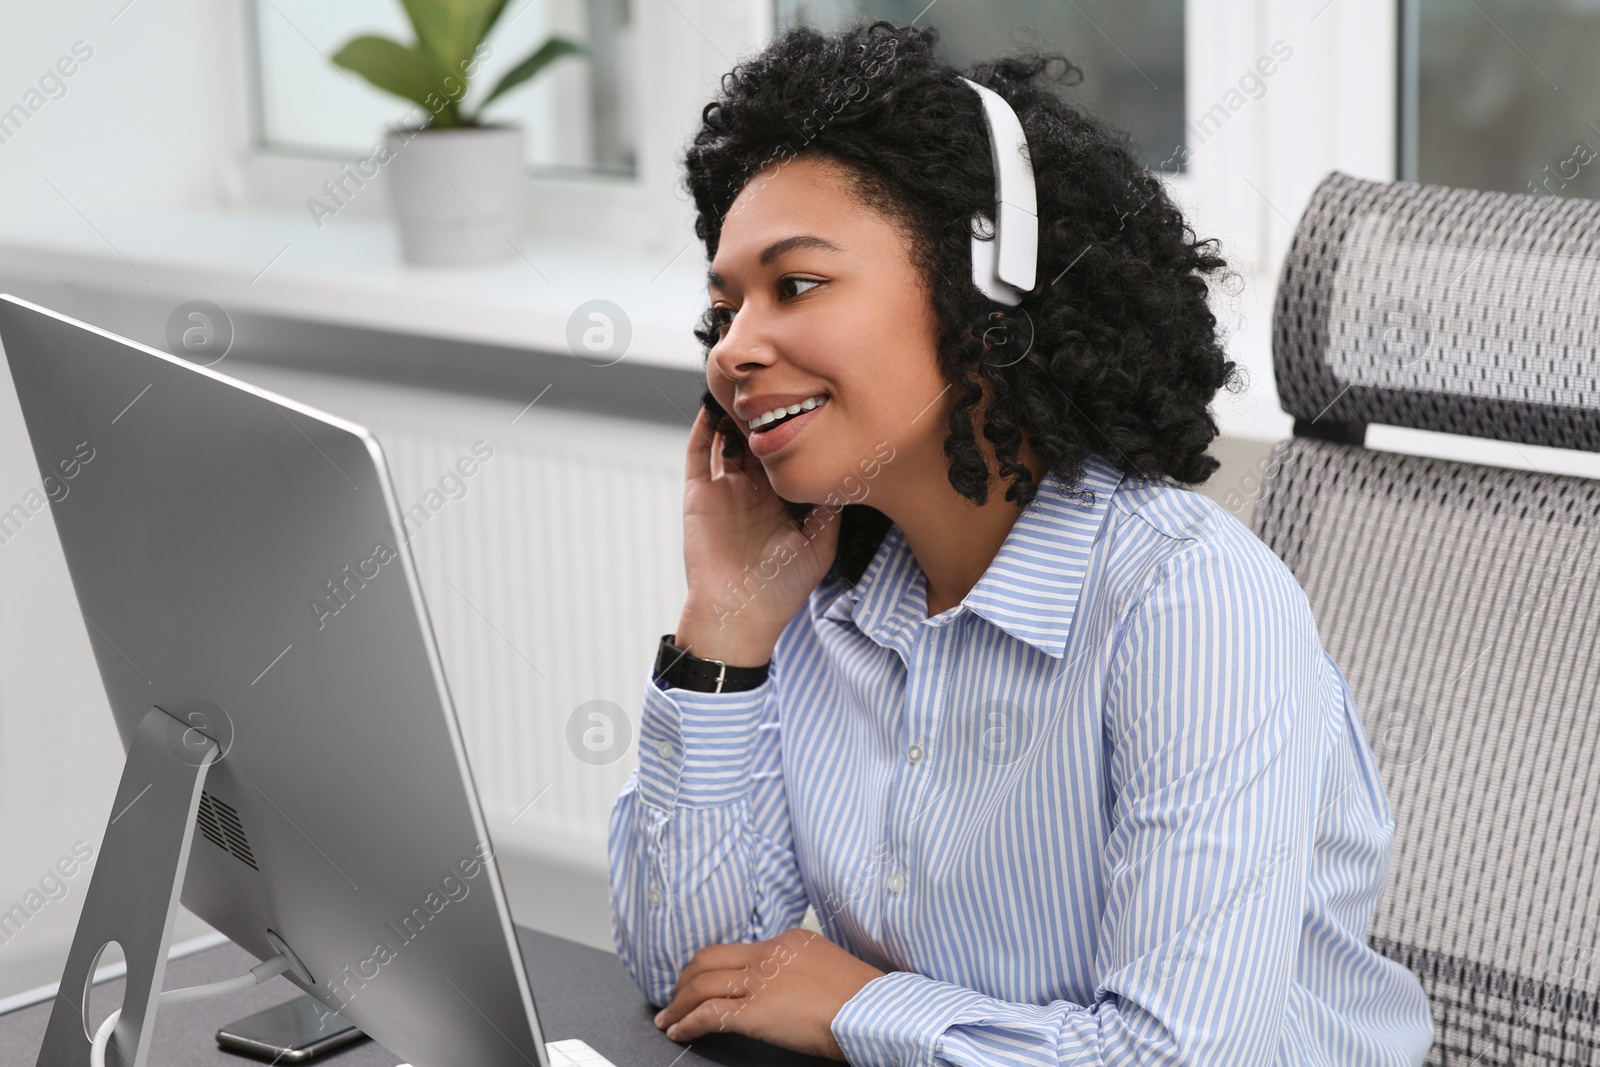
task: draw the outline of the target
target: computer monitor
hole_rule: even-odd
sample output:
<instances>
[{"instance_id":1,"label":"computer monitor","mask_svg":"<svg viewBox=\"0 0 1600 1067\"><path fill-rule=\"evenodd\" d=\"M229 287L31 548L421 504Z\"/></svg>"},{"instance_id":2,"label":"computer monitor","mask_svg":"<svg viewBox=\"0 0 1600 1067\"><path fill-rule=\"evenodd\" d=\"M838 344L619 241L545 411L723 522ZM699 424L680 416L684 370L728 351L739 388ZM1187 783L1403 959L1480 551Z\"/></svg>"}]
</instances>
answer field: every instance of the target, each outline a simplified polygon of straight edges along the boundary
<instances>
[{"instance_id":1,"label":"computer monitor","mask_svg":"<svg viewBox=\"0 0 1600 1067\"><path fill-rule=\"evenodd\" d=\"M10 296L0 296L0 334L84 622L128 759L38 1063L88 1063L82 994L104 943L119 942L128 961L127 992L112 1051L142 1067L179 898L193 913L263 960L286 948L298 966L285 977L416 1067L548 1067L549 1061L440 658L381 448L365 428Z\"/></svg>"}]
</instances>

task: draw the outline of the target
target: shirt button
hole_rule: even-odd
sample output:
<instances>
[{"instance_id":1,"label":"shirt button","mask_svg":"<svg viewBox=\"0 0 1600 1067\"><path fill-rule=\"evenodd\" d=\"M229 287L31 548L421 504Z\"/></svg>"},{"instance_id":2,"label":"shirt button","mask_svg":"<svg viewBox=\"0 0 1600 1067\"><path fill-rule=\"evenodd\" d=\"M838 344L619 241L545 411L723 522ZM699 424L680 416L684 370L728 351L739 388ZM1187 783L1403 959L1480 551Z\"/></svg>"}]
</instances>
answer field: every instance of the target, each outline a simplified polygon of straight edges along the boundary
<instances>
[{"instance_id":1,"label":"shirt button","mask_svg":"<svg viewBox=\"0 0 1600 1067\"><path fill-rule=\"evenodd\" d=\"M921 746L917 744L912 744L907 751L907 758L910 763L914 764L920 761L924 754Z\"/></svg>"},{"instance_id":2,"label":"shirt button","mask_svg":"<svg viewBox=\"0 0 1600 1067\"><path fill-rule=\"evenodd\" d=\"M661 906L663 899L662 895L657 888L651 887L648 893L648 897L649 903L653 906Z\"/></svg>"},{"instance_id":3,"label":"shirt button","mask_svg":"<svg viewBox=\"0 0 1600 1067\"><path fill-rule=\"evenodd\" d=\"M666 741L662 741L657 748L658 753L663 760L670 760L673 755L673 748L670 742Z\"/></svg>"},{"instance_id":4,"label":"shirt button","mask_svg":"<svg viewBox=\"0 0 1600 1067\"><path fill-rule=\"evenodd\" d=\"M904 886L904 876L899 872L894 872L888 879L887 884L890 891L897 894L903 890Z\"/></svg>"}]
</instances>

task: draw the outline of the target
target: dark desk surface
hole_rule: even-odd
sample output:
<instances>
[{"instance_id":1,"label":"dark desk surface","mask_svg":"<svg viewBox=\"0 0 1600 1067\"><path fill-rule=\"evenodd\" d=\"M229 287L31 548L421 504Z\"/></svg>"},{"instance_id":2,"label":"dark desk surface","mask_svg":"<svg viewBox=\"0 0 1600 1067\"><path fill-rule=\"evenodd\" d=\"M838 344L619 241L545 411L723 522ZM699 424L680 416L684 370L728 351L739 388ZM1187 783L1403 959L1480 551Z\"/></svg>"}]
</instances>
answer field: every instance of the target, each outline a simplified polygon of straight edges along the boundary
<instances>
[{"instance_id":1,"label":"dark desk surface","mask_svg":"<svg viewBox=\"0 0 1600 1067\"><path fill-rule=\"evenodd\" d=\"M816 1066L835 1062L801 1055L735 1034L707 1035L681 1045L669 1038L652 1023L654 1011L615 954L519 926L518 935L545 1040L581 1038L619 1067L688 1067L699 1064ZM247 1067L263 1062L219 1050L213 1036L223 1024L301 995L287 980L275 979L246 992L160 1008L149 1062L152 1067ZM258 961L248 953L229 943L168 963L164 987L175 988L225 979L245 972ZM53 1002L47 1001L0 1016L0 1063L8 1067L30 1067L35 1063ZM312 1062L333 1067L392 1067L402 1061L375 1042L365 1041ZM96 1004L103 994L107 1006L120 1003L123 981L118 979L96 987Z\"/></svg>"}]
</instances>

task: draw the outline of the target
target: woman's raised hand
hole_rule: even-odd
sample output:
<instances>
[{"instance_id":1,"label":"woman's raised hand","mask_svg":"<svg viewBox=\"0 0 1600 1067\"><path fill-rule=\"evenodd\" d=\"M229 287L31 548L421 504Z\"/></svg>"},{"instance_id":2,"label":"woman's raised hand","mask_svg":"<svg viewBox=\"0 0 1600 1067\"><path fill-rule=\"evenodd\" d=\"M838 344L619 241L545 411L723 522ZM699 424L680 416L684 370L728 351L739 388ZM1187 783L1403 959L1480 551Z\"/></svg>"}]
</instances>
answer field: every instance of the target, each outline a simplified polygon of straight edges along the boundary
<instances>
[{"instance_id":1,"label":"woman's raised hand","mask_svg":"<svg viewBox=\"0 0 1600 1067\"><path fill-rule=\"evenodd\" d=\"M788 517L783 501L772 488L762 464L747 449L739 461L724 459L722 435L712 433L708 412L702 406L692 427L687 452L684 504L684 549L688 596L675 637L678 646L701 658L722 660L732 666L759 666L768 662L778 637L832 564L838 545L840 514L819 506L802 530Z\"/></svg>"}]
</instances>

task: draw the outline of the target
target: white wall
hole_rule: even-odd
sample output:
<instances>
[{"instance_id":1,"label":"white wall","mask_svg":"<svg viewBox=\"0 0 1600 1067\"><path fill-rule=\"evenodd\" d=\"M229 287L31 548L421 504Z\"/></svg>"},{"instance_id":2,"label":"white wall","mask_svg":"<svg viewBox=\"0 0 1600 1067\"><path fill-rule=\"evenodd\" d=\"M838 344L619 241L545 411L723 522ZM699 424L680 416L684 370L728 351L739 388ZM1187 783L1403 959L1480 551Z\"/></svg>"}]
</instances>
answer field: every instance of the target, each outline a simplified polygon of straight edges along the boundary
<instances>
[{"instance_id":1,"label":"white wall","mask_svg":"<svg viewBox=\"0 0 1600 1067\"><path fill-rule=\"evenodd\" d=\"M48 99L0 149L0 201L6 212L55 215L74 208L90 222L121 210L160 206L178 207L215 204L223 162L247 146L246 76L238 4L188 0L94 0L88 3L41 4L10 1L0 14L0 109L28 100L28 93L78 41L93 53L69 79L60 99Z\"/></svg>"}]
</instances>

